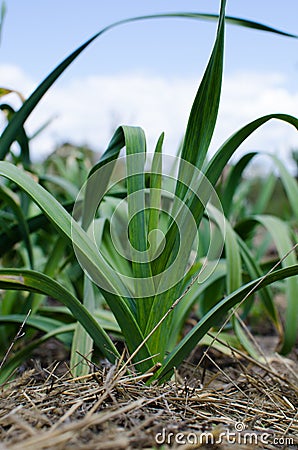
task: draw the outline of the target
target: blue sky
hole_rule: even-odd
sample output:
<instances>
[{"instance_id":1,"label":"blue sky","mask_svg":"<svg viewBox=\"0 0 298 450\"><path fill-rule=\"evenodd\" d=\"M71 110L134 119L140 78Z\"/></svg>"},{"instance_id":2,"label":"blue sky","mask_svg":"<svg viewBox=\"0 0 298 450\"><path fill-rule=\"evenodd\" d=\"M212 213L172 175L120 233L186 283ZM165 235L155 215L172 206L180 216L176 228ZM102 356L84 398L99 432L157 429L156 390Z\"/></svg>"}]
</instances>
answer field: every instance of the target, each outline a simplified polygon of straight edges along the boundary
<instances>
[{"instance_id":1,"label":"blue sky","mask_svg":"<svg viewBox=\"0 0 298 450\"><path fill-rule=\"evenodd\" d=\"M6 0L8 12L6 19L1 48L2 60L19 64L33 76L40 78L44 75L74 48L104 26L112 22L128 17L161 12L182 11L218 12L219 4L218 0L183 0L144 1L136 0L111 0L107 2L102 0L41 0ZM76 73L87 74L93 72L105 74L131 70L143 69L167 75L173 71L177 75L188 73L197 75L197 66L205 62L214 36L215 24L184 20L167 19L147 21L123 26L110 32L100 39L75 64L71 70L73 77ZM245 29L227 26L226 71L234 71L239 65L243 67L273 70L279 66L293 76L298 74L298 61L297 42L284 38ZM259 21L294 33L298 31L298 4L296 0L285 0L279 2L268 0L252 0L248 1L230 0L227 5L227 14Z\"/></svg>"},{"instance_id":2,"label":"blue sky","mask_svg":"<svg viewBox=\"0 0 298 450\"><path fill-rule=\"evenodd\" d=\"M35 153L39 155L49 153L55 144L72 139L77 143L87 143L101 151L111 136L112 128L123 122L143 126L148 133L149 143L153 143L161 131L166 130L169 148L177 147L187 120L187 114L213 44L216 25L192 20L168 19L142 22L123 26L111 31L90 46L67 71L41 103L40 107L28 122L29 133L50 116L58 116L43 136L36 140L33 145ZM7 12L1 43L0 78L2 85L17 89L27 95L60 61L85 40L104 26L117 20L133 16L162 12L181 11L218 12L219 1L215 0L153 0L149 2L141 0L78 1L72 0L6 0ZM291 39L242 28L228 26L226 34L225 74L223 94L223 101L217 133L214 140L214 149L232 132L247 121L268 112L286 112L298 115L298 40ZM251 1L228 0L227 14L254 20L297 34L298 2L294 0L273 1L267 0ZM298 146L297 135L289 127L275 123L274 129L268 127L242 149L258 146L262 149L285 154L289 146ZM12 96L10 102L17 104L18 100Z\"/></svg>"}]
</instances>

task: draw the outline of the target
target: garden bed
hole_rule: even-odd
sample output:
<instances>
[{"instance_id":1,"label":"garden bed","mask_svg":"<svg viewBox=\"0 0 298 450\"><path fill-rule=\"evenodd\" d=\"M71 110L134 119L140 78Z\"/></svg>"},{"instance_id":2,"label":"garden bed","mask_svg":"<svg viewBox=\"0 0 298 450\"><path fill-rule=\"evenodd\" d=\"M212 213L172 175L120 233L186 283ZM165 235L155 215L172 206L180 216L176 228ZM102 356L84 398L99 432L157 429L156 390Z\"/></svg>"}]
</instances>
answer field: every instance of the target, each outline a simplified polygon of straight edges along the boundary
<instances>
[{"instance_id":1,"label":"garden bed","mask_svg":"<svg viewBox=\"0 0 298 450\"><path fill-rule=\"evenodd\" d=\"M172 447L185 450L191 448L267 448L298 448L297 351L293 351L288 359L272 353L265 362L259 363L241 355L224 356L212 350L208 352L200 366L196 367L193 363L201 357L203 351L199 349L181 369L170 382L162 385L155 384L146 386L146 376L139 377L135 374L117 376L117 367L104 363L99 367L93 366L93 373L80 379L73 378L65 362L53 363L46 369L36 365L33 369L27 369L17 378L1 388L0 429L1 450L38 449L115 449ZM263 338L266 349L273 342L267 338Z\"/></svg>"}]
</instances>

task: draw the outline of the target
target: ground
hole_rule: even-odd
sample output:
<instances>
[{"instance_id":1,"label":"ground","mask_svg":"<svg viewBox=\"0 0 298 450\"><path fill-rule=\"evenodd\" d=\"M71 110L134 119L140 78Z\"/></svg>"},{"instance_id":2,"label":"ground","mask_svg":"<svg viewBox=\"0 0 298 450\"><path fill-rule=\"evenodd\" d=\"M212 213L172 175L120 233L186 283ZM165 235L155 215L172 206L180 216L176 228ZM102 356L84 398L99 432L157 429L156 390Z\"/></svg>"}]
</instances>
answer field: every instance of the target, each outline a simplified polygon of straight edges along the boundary
<instances>
[{"instance_id":1,"label":"ground","mask_svg":"<svg viewBox=\"0 0 298 450\"><path fill-rule=\"evenodd\" d=\"M241 353L233 353L228 356L209 349L202 360L205 348L198 348L190 358L168 383L161 385L155 384L148 386L145 377L140 377L135 373L119 375L119 369L103 361L98 367L93 365L91 374L81 379L74 379L63 359L67 356L54 340L38 351L31 362L32 368L28 366L20 368L16 379L2 386L0 406L0 450L81 449L127 449L178 448L184 450L193 448L210 449L251 449L255 448L272 449L298 449L298 349L294 350L286 359L272 352L276 343L273 338L264 336L259 342L267 356L264 360L255 361ZM195 365L201 359L200 366Z\"/></svg>"}]
</instances>

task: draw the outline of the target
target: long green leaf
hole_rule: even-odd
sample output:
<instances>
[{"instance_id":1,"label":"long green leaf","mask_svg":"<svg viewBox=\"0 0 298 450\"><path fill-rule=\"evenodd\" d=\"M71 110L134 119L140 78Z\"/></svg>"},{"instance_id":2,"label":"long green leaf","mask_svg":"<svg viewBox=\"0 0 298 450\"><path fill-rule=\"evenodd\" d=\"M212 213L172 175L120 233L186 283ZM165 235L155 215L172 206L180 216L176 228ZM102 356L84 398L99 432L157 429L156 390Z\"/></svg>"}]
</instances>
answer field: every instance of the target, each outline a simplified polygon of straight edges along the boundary
<instances>
[{"instance_id":1,"label":"long green leaf","mask_svg":"<svg viewBox=\"0 0 298 450\"><path fill-rule=\"evenodd\" d=\"M250 152L245 155L232 167L230 171L224 188L222 193L220 197L225 215L229 218L230 211L233 204L233 198L238 185L240 181L244 170L255 155L257 155L257 152Z\"/></svg>"},{"instance_id":2,"label":"long green leaf","mask_svg":"<svg viewBox=\"0 0 298 450\"><path fill-rule=\"evenodd\" d=\"M219 280L223 280L226 276L227 272L225 261L223 259L218 263L213 261L207 264L206 269L211 274L207 277L205 276L204 282L199 284L195 283L182 299L173 312L174 316L171 329L169 348L171 351L177 343L179 335L182 331L186 320L193 306L198 302L198 305L203 315L205 314L206 310L203 306L200 298L203 294L214 286ZM199 265L199 273L201 269L202 264ZM208 309L210 309L210 303L208 303ZM208 300L215 298L211 296ZM193 276L198 275L195 272ZM188 281L188 284L191 280L191 277Z\"/></svg>"},{"instance_id":3,"label":"long green leaf","mask_svg":"<svg viewBox=\"0 0 298 450\"><path fill-rule=\"evenodd\" d=\"M228 221L225 221L225 230L219 230L224 233L225 243L226 260L227 272L226 283L227 293L230 294L236 290L241 286L242 282L242 270L241 257L236 234L231 225ZM208 205L208 212L213 220L217 223L221 223L224 219L222 216L221 212L211 205Z\"/></svg>"},{"instance_id":4,"label":"long green leaf","mask_svg":"<svg viewBox=\"0 0 298 450\"><path fill-rule=\"evenodd\" d=\"M7 233L2 231L0 234L0 244L1 252L2 256L14 246L18 242L22 240L23 234L19 228L18 224L12 225L8 227ZM40 229L45 228L50 222L46 215L42 213L27 219L28 231L31 234L35 232ZM73 202L63 205L67 212L71 212L73 208Z\"/></svg>"},{"instance_id":5,"label":"long green leaf","mask_svg":"<svg viewBox=\"0 0 298 450\"><path fill-rule=\"evenodd\" d=\"M215 127L218 112L222 82L224 46L224 18L226 1L221 1L221 8L216 39L209 61L192 106L183 143L181 158L193 165L200 170L204 162ZM179 168L176 195L182 200L185 196L193 174L189 172L189 166L186 166L182 163ZM176 212L176 204L174 201L173 211ZM179 181L186 180L186 184Z\"/></svg>"},{"instance_id":6,"label":"long green leaf","mask_svg":"<svg viewBox=\"0 0 298 450\"><path fill-rule=\"evenodd\" d=\"M87 375L90 369L84 360L82 362L82 355L90 360L92 356L93 348L93 340L89 333L88 334L88 329L78 322L75 327L71 349L70 365L72 369L72 373L74 377L78 377ZM90 314L94 317L95 304L94 287L90 279L84 274L84 293L83 304Z\"/></svg>"},{"instance_id":7,"label":"long green leaf","mask_svg":"<svg viewBox=\"0 0 298 450\"><path fill-rule=\"evenodd\" d=\"M107 190L116 162L121 150L125 145L125 141L123 129L122 127L118 127L112 137L107 148L101 157L98 163L93 166L88 175L88 178L85 189L84 198L82 220L82 227L86 230L94 218L96 210L103 197Z\"/></svg>"},{"instance_id":8,"label":"long green leaf","mask_svg":"<svg viewBox=\"0 0 298 450\"><path fill-rule=\"evenodd\" d=\"M15 269L0 269L0 288L3 289L29 291L47 295L59 301L69 308L72 313L74 318L79 321L88 332L96 344L103 353L110 361L114 361L119 355L116 348L106 333L84 306L81 302L68 291L58 283L49 277L41 273L29 270Z\"/></svg>"},{"instance_id":9,"label":"long green leaf","mask_svg":"<svg viewBox=\"0 0 298 450\"><path fill-rule=\"evenodd\" d=\"M46 333L51 331L56 330L63 325L59 320L54 319L47 317L42 316L38 314L26 316L21 314L11 314L5 315L0 316L0 324L14 323L19 325L23 324L26 318L26 327L31 327L35 329ZM57 335L57 339L61 341L65 345L69 347L72 341L71 331L70 329L70 333L66 334Z\"/></svg>"},{"instance_id":10,"label":"long green leaf","mask_svg":"<svg viewBox=\"0 0 298 450\"><path fill-rule=\"evenodd\" d=\"M83 259L84 267L88 267L89 275L102 287L102 291L121 328L127 343L128 347L131 352L143 341L143 336L131 309L129 309L127 302L123 297L126 293L129 299L129 293L119 277L111 267L104 259L101 254L96 251L96 246L83 229L72 218L58 202L54 199L52 195L36 183L25 172L18 168L7 162L0 162L0 174L14 182L24 190L42 210L45 214L56 227L60 233L72 242L80 258ZM138 358L145 361L144 366L146 370L152 366L150 359L150 352L145 344L139 353Z\"/></svg>"},{"instance_id":11,"label":"long green leaf","mask_svg":"<svg viewBox=\"0 0 298 450\"><path fill-rule=\"evenodd\" d=\"M76 249L89 265L90 275L100 280L100 283L119 295L128 293L120 278L112 271L110 266L105 261L103 257L98 253L94 247L94 243L82 229L56 200L52 195L35 182L24 172L20 169L15 167L11 164L6 162L0 162L0 175L8 178L13 181L23 189L42 210L59 231L72 242Z\"/></svg>"},{"instance_id":12,"label":"long green leaf","mask_svg":"<svg viewBox=\"0 0 298 450\"><path fill-rule=\"evenodd\" d=\"M292 125L298 130L298 119L293 116L285 114L272 114L263 116L251 122L233 134L221 147L210 161L205 170L205 175L214 187L229 160L244 140L248 137L261 126L272 119L278 119L283 121ZM158 261L158 270L160 271L164 264L164 260L168 260L171 254L175 255L176 248L175 244L176 234L173 226L171 226L168 231L166 237L166 245L162 255L163 259ZM195 194L193 195L189 207L198 222L202 216L204 207ZM201 189L199 185L197 189Z\"/></svg>"},{"instance_id":13,"label":"long green leaf","mask_svg":"<svg viewBox=\"0 0 298 450\"><path fill-rule=\"evenodd\" d=\"M128 299L126 316L136 310L135 331L125 323L124 314L119 308L117 298L112 303L111 296L105 290L104 295L117 320L128 343L131 352L139 335L139 343L143 338L139 331L143 332L147 324L148 311L150 307L147 292L152 292L151 272L148 253L147 248L147 228L145 224L145 176L144 172L145 156L145 137L142 129L136 127L122 126L117 129L101 159L91 170L87 181L84 199L83 226L87 228L94 217L96 210L108 188L116 162L122 148L126 146L127 191L128 197L130 232L130 246L132 250L130 255L134 271L134 277L128 277L122 273L122 279L129 290L129 280L134 279L135 287L134 294L136 301ZM147 359L149 354L141 356L147 346L143 347L138 358ZM118 272L118 268L113 263L113 270ZM116 174L112 182L119 181Z\"/></svg>"},{"instance_id":14,"label":"long green leaf","mask_svg":"<svg viewBox=\"0 0 298 450\"><path fill-rule=\"evenodd\" d=\"M150 257L154 259L154 255L157 250L158 243L157 236L157 231L159 228L159 220L161 208L162 188L162 147L164 139L164 133L162 133L158 140L153 158L150 176L149 211L148 228L148 237L150 245Z\"/></svg>"},{"instance_id":15,"label":"long green leaf","mask_svg":"<svg viewBox=\"0 0 298 450\"><path fill-rule=\"evenodd\" d=\"M173 367L178 367L205 335L214 324L223 319L230 309L242 301L245 297L266 286L280 280L297 275L298 275L298 265L293 266L277 270L265 276L255 280L243 286L225 298L218 304L211 309L186 336L181 341L173 351L169 354L161 368L152 379L158 379L160 382L169 379L173 371Z\"/></svg>"},{"instance_id":16,"label":"long green leaf","mask_svg":"<svg viewBox=\"0 0 298 450\"><path fill-rule=\"evenodd\" d=\"M157 295L154 301L148 321L147 330L150 331L158 320L172 304L174 298L178 296L179 289L179 281L185 270L193 244L204 206L190 188L197 182L198 170L203 164L214 130L218 112L222 80L224 44L224 27L225 1L222 1L216 39L208 64L201 82L192 107L183 144L176 189L172 212L172 222L166 236L166 246L155 264L157 273L161 273L166 268L175 261L175 270L171 269L171 276L178 284L163 295L162 307L159 307L161 300ZM195 197L197 203L201 203L201 209L195 208L189 210L186 205L181 206L179 199L184 200L187 195ZM161 348L163 344L162 339L163 333L162 328L169 326L166 321L155 334L153 345L157 348ZM180 247L185 258L176 258ZM181 235L188 235L188 240L182 244ZM190 212L195 223L195 227L191 227ZM167 276L166 272L161 279L161 286ZM176 227L177 222L180 226L178 234ZM198 210L200 215L195 214Z\"/></svg>"},{"instance_id":17,"label":"long green leaf","mask_svg":"<svg viewBox=\"0 0 298 450\"><path fill-rule=\"evenodd\" d=\"M149 262L149 257L147 249L148 244L145 211L145 171L146 149L146 142L143 130L137 127L123 127L127 155L126 162L128 203L129 237L131 245L131 254L133 271L136 278L136 297L142 297L142 289L139 285L137 278L148 278L151 274Z\"/></svg>"},{"instance_id":18,"label":"long green leaf","mask_svg":"<svg viewBox=\"0 0 298 450\"><path fill-rule=\"evenodd\" d=\"M279 171L280 177L287 195L288 200L295 215L296 219L298 219L298 184L296 179L291 175L282 162L279 158L274 155L266 153L274 162ZM298 118L296 127L298 128Z\"/></svg>"},{"instance_id":19,"label":"long green leaf","mask_svg":"<svg viewBox=\"0 0 298 450\"><path fill-rule=\"evenodd\" d=\"M19 232L22 237L27 251L30 264L31 268L33 268L34 264L32 247L30 237L28 225L22 209L20 205L18 200L15 195L10 189L3 185L0 188L0 196L4 201L6 203L10 206L14 213L18 223ZM2 249L1 247L1 253L3 257Z\"/></svg>"},{"instance_id":20,"label":"long green leaf","mask_svg":"<svg viewBox=\"0 0 298 450\"><path fill-rule=\"evenodd\" d=\"M247 245L239 235L237 235L237 239L243 261L246 268L250 276L251 280L253 280L262 276L262 272L260 267ZM277 310L270 294L269 287L266 287L260 290L259 294L263 304L277 329L280 335L282 332L282 330L278 316ZM247 315L250 307L246 309L246 305L244 305L244 314Z\"/></svg>"},{"instance_id":21,"label":"long green leaf","mask_svg":"<svg viewBox=\"0 0 298 450\"><path fill-rule=\"evenodd\" d=\"M277 119L285 122L292 125L298 130L298 119L293 116L285 114L270 114L261 117L253 121L246 125L236 132L223 144L210 161L205 171L205 174L212 184L215 185L219 178L224 168L232 156L241 144L255 131L261 126L267 122L272 119Z\"/></svg>"},{"instance_id":22,"label":"long green leaf","mask_svg":"<svg viewBox=\"0 0 298 450\"><path fill-rule=\"evenodd\" d=\"M24 168L29 169L31 164L30 158L29 145L29 139L23 126L21 126L18 131L15 137L15 139L19 145L20 147L20 156L19 158ZM15 111L10 105L6 104L1 104L0 107L1 110L6 112L8 120L10 122L16 113Z\"/></svg>"},{"instance_id":23,"label":"long green leaf","mask_svg":"<svg viewBox=\"0 0 298 450\"><path fill-rule=\"evenodd\" d=\"M269 232L276 246L280 258L283 258L288 252L289 254L282 262L283 267L291 266L298 263L295 252L291 252L293 245L291 238L291 233L288 224L276 217L263 215L255 215L255 220L263 225ZM280 350L282 354L288 354L293 347L296 341L298 333L298 323L297 319L298 315L298 277L294 277L286 280L286 297L287 303L283 344L281 350Z\"/></svg>"},{"instance_id":24,"label":"long green leaf","mask_svg":"<svg viewBox=\"0 0 298 450\"><path fill-rule=\"evenodd\" d=\"M265 210L274 191L274 189L276 185L277 179L275 173L271 173L266 179L266 180L263 184L262 188L259 193L259 197L256 199L256 203L253 207L253 214L262 214L266 211Z\"/></svg>"},{"instance_id":25,"label":"long green leaf","mask_svg":"<svg viewBox=\"0 0 298 450\"><path fill-rule=\"evenodd\" d=\"M291 233L288 224L273 216L265 215L254 215L256 216L251 216L237 225L237 230L240 235L246 237L257 224L262 224L270 234L279 254L279 258L283 258L289 251L290 253L283 263L284 266L296 264L297 259L295 255L291 250L293 246L291 238ZM297 331L297 322L296 318L298 313L297 308L298 284L296 278L286 281L286 294L287 304L285 326L283 341L281 352L287 354L294 344L296 339ZM269 304L266 301L266 305L271 309ZM277 328L281 331L280 326Z\"/></svg>"},{"instance_id":26,"label":"long green leaf","mask_svg":"<svg viewBox=\"0 0 298 450\"><path fill-rule=\"evenodd\" d=\"M0 22L0 43L2 38L3 25L6 14L6 3L4 0L1 5Z\"/></svg>"}]
</instances>

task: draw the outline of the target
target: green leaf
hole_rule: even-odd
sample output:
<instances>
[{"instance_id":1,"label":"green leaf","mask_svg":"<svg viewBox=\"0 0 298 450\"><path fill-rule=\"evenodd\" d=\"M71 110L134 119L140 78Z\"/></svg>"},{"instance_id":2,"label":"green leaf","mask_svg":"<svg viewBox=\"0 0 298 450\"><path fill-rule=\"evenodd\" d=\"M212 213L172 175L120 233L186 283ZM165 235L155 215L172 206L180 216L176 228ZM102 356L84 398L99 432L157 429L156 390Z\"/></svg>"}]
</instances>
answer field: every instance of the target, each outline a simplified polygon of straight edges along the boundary
<instances>
[{"instance_id":1,"label":"green leaf","mask_svg":"<svg viewBox=\"0 0 298 450\"><path fill-rule=\"evenodd\" d=\"M242 346L250 356L256 360L258 360L260 356L260 354L255 347L251 341L248 334L243 326L240 318L236 317L236 315L232 316L232 321L234 332Z\"/></svg>"},{"instance_id":2,"label":"green leaf","mask_svg":"<svg viewBox=\"0 0 298 450\"><path fill-rule=\"evenodd\" d=\"M20 148L20 156L19 158L24 168L29 170L31 165L29 147L29 139L23 126L20 126L16 132L14 140L19 144ZM7 104L1 104L0 109L5 112L6 112L9 122L8 126L15 116L16 114L15 110L11 106ZM5 155L4 156L0 159L4 159ZM0 139L0 145L1 143L1 137ZM0 153L1 155L1 148Z\"/></svg>"},{"instance_id":3,"label":"green leaf","mask_svg":"<svg viewBox=\"0 0 298 450\"><path fill-rule=\"evenodd\" d=\"M218 263L213 261L207 263L205 270L209 272L209 276L205 275L205 279L203 283L195 283L182 299L173 312L174 317L172 322L171 333L171 342L169 346L171 351L177 343L179 335L183 329L183 326L192 308L197 301L201 312L204 314L210 309L210 299L214 300L213 294L209 299L208 305L202 305L201 296L210 289L209 293L219 280L223 280L227 273L225 261L221 259ZM200 272L202 267L202 263L199 266L198 272ZM194 272L193 276L195 276L199 273ZM190 279L188 279L188 283L192 280Z\"/></svg>"},{"instance_id":4,"label":"green leaf","mask_svg":"<svg viewBox=\"0 0 298 450\"><path fill-rule=\"evenodd\" d=\"M148 245L146 220L145 215L145 173L146 143L144 133L142 129L135 127L123 127L125 139L126 151L127 156L126 160L127 184L128 217L129 223L128 229L131 246L131 257L133 270L136 283L136 297L141 298L147 293L143 291L142 283L138 283L138 278L147 279L151 276L149 260L149 255L147 249Z\"/></svg>"},{"instance_id":5,"label":"green leaf","mask_svg":"<svg viewBox=\"0 0 298 450\"><path fill-rule=\"evenodd\" d=\"M256 215L248 218L237 225L238 232L245 235L251 231L258 223L264 226L270 234L279 254L279 258L282 259L288 252L289 254L287 257L282 263L284 267L291 265L296 264L297 259L294 252L292 252L293 246L291 238L291 231L287 223L276 217L267 215ZM287 304L283 345L281 351L284 354L288 353L294 344L297 336L297 322L296 318L298 313L298 307L296 299L298 295L298 288L297 277L286 281L286 296ZM281 328L279 325L278 329L281 333Z\"/></svg>"},{"instance_id":6,"label":"green leaf","mask_svg":"<svg viewBox=\"0 0 298 450\"><path fill-rule=\"evenodd\" d=\"M294 214L297 220L298 218L298 185L297 181L288 171L285 166L279 158L274 155L266 153L274 162L279 171L280 176L290 204ZM298 119L296 119L296 127L298 130Z\"/></svg>"},{"instance_id":7,"label":"green leaf","mask_svg":"<svg viewBox=\"0 0 298 450\"><path fill-rule=\"evenodd\" d=\"M222 1L216 40L209 61L192 106L182 148L181 158L193 165L199 170L204 163L211 139L213 135L218 114L222 81L224 46L224 17L226 1ZM181 173L190 168L180 163L176 193L179 198L183 199L187 192L187 185L191 183L192 173ZM189 183L180 183L179 180L188 180L189 177ZM174 202L173 210L175 211L176 207Z\"/></svg>"},{"instance_id":8,"label":"green leaf","mask_svg":"<svg viewBox=\"0 0 298 450\"><path fill-rule=\"evenodd\" d=\"M240 252L237 240L237 236L228 220L224 220L223 216L219 210L215 208L211 205L208 205L208 212L215 223L224 223L225 227L225 230L219 230L223 233L223 237L225 240L225 244L226 260L227 272L226 283L227 293L230 294L241 286L242 282L242 268Z\"/></svg>"},{"instance_id":9,"label":"green leaf","mask_svg":"<svg viewBox=\"0 0 298 450\"><path fill-rule=\"evenodd\" d=\"M251 281L262 276L262 271L259 264L255 259L254 256L246 244L238 234L237 238L239 247L241 252L241 256L245 266L247 268ZM273 321L280 335L282 332L282 330L278 315L277 309L274 303L268 286L260 290L259 294L262 302L270 317ZM244 315L247 315L251 305L247 308L248 303L247 301L245 306L244 304Z\"/></svg>"},{"instance_id":10,"label":"green leaf","mask_svg":"<svg viewBox=\"0 0 298 450\"><path fill-rule=\"evenodd\" d=\"M8 226L8 232L0 232L0 242L1 254L2 256L7 252L17 243L23 238L23 232L19 228L19 224L15 225ZM48 225L50 221L45 215L46 214L41 213L26 220L28 228L28 232L31 234L40 229L44 228ZM66 211L70 212L73 208L73 202L67 203L63 205Z\"/></svg>"},{"instance_id":11,"label":"green leaf","mask_svg":"<svg viewBox=\"0 0 298 450\"><path fill-rule=\"evenodd\" d=\"M40 182L48 182L53 184L63 189L64 192L68 194L69 200L75 200L78 194L79 189L78 188L75 184L64 178L60 176L50 175L46 174L39 177Z\"/></svg>"},{"instance_id":12,"label":"green leaf","mask_svg":"<svg viewBox=\"0 0 298 450\"><path fill-rule=\"evenodd\" d=\"M104 195L107 191L112 174L115 167L116 161L119 156L121 150L125 145L125 141L123 128L119 126L113 135L106 150L101 157L98 163L93 166L89 173L85 189L83 207L82 222L82 226L86 231L93 219L96 211Z\"/></svg>"},{"instance_id":13,"label":"green leaf","mask_svg":"<svg viewBox=\"0 0 298 450\"><path fill-rule=\"evenodd\" d=\"M28 255L29 260L31 268L33 268L34 264L32 248L29 231L28 225L25 217L24 216L23 211L16 196L10 189L3 185L0 185L0 197L4 202L8 204L13 211L17 220L18 224L19 233L23 239ZM11 230L8 229L7 232L9 233ZM2 249L1 247L1 253L3 257Z\"/></svg>"},{"instance_id":14,"label":"green leaf","mask_svg":"<svg viewBox=\"0 0 298 450\"><path fill-rule=\"evenodd\" d=\"M268 121L275 118L286 122L298 128L298 119L292 116L284 114L271 114L255 120L242 128L234 134L223 145L211 160L206 169L206 174L213 186L215 185L224 168L231 157L243 141L253 132L262 125ZM164 252L167 257L171 251L174 247L175 231L170 229L167 235L167 244ZM194 196L191 206L192 211L196 211L198 218L199 216L200 207L202 210L202 205L194 206L197 199Z\"/></svg>"},{"instance_id":15,"label":"green leaf","mask_svg":"<svg viewBox=\"0 0 298 450\"><path fill-rule=\"evenodd\" d=\"M32 314L27 317L22 314L11 314L5 315L0 316L0 323L2 324L13 323L21 325L26 318L26 327L31 327L35 329L47 333L59 329L63 324L58 320L57 320L37 314ZM66 334L64 333L60 335L56 335L57 339L61 341L65 345L69 347L72 341L71 331L74 331L70 329L70 333Z\"/></svg>"},{"instance_id":16,"label":"green leaf","mask_svg":"<svg viewBox=\"0 0 298 450\"><path fill-rule=\"evenodd\" d=\"M236 132L223 144L210 161L206 167L205 174L212 184L215 185L219 178L224 168L232 156L241 144L255 131L261 126L267 122L272 119L278 119L292 125L298 130L298 119L293 116L285 114L270 114L261 117L253 121L246 125Z\"/></svg>"},{"instance_id":17,"label":"green leaf","mask_svg":"<svg viewBox=\"0 0 298 450\"><path fill-rule=\"evenodd\" d=\"M230 217L229 216L233 202L233 198L242 176L244 170L255 155L257 155L257 152L250 152L245 155L232 167L230 171L222 193L221 194L220 199L222 203L223 209L226 217Z\"/></svg>"},{"instance_id":18,"label":"green leaf","mask_svg":"<svg viewBox=\"0 0 298 450\"><path fill-rule=\"evenodd\" d=\"M23 189L42 210L44 213L57 228L59 232L71 242L80 258L83 258L84 267L88 267L89 275L102 287L101 290L106 300L114 314L120 326L127 343L130 352L137 348L144 339L140 329L133 314L133 310L128 307L130 295L121 279L104 259L102 255L96 251L96 247L85 231L81 228L55 199L52 195L32 180L25 172L18 168L7 162L0 162L0 174L14 182ZM141 360L146 360L143 365L145 371L154 364L150 360L150 352L145 344L141 349L137 357ZM123 298L127 291L127 299Z\"/></svg>"},{"instance_id":19,"label":"green leaf","mask_svg":"<svg viewBox=\"0 0 298 450\"><path fill-rule=\"evenodd\" d=\"M47 295L59 301L69 308L72 313L74 318L79 321L93 339L97 346L108 359L114 362L119 355L114 345L106 333L94 318L90 312L84 307L78 299L58 283L49 277L41 273L29 270L15 269L0 269L0 288L3 289L29 291Z\"/></svg>"},{"instance_id":20,"label":"green leaf","mask_svg":"<svg viewBox=\"0 0 298 450\"><path fill-rule=\"evenodd\" d=\"M4 0L1 5L1 9L0 22L0 43L2 38L3 25L6 14L6 3Z\"/></svg>"},{"instance_id":21,"label":"green leaf","mask_svg":"<svg viewBox=\"0 0 298 450\"><path fill-rule=\"evenodd\" d=\"M291 238L291 233L288 224L278 218L273 216L258 215L254 217L256 221L262 224L269 232L273 240L279 254L279 258L283 258L289 252L288 256L282 261L282 266L285 267L291 266L298 263L295 252L291 252L293 245ZM286 280L286 295L287 305L285 322L283 343L280 351L283 355L289 353L295 344L298 332L298 323L297 319L298 315L298 304L297 300L298 296L298 277L294 277Z\"/></svg>"},{"instance_id":22,"label":"green leaf","mask_svg":"<svg viewBox=\"0 0 298 450\"><path fill-rule=\"evenodd\" d=\"M49 219L58 229L64 236L68 238L82 254L90 263L90 270L99 276L103 283L111 287L112 292L118 290L122 293L126 291L120 279L117 279L114 273L111 273L111 269L100 255L95 249L92 242L84 231L55 199L52 195L36 183L24 172L20 169L15 167L11 164L6 162L0 162L0 175L7 177L21 187L43 211Z\"/></svg>"},{"instance_id":23,"label":"green leaf","mask_svg":"<svg viewBox=\"0 0 298 450\"><path fill-rule=\"evenodd\" d=\"M77 323L75 329L72 343L71 350L70 366L74 377L86 376L89 372L90 368L86 361L82 359L82 355L86 357L90 361L92 357L93 347L93 341L92 337L88 334L88 329L81 324L82 323ZM95 305L95 301L94 288L92 283L90 279L84 274L84 293L83 304L90 314L94 317Z\"/></svg>"},{"instance_id":24,"label":"green leaf","mask_svg":"<svg viewBox=\"0 0 298 450\"><path fill-rule=\"evenodd\" d=\"M222 1L216 39L208 64L194 101L190 115L184 140L178 174L178 178L173 206L171 214L173 219L166 235L165 246L161 256L157 260L155 264L155 273L161 273L177 259L177 254L180 246L184 257L179 260L180 264L175 263L176 271L171 270L171 276L179 282L181 276L185 271L197 229L203 215L204 207L202 203L202 196L205 200L212 194L205 180L198 180L198 173L204 161L214 130L218 112L222 79L224 43L224 19L225 1ZM169 290L165 295L162 308L160 311L161 317L179 292L179 283L175 289ZM148 329L152 328L152 320L157 313L158 305L154 305L148 323ZM183 236L188 235L188 242L181 243L179 234ZM190 227L193 220L195 227ZM181 208L181 200L185 202ZM179 233L177 231L177 224L179 224ZM162 277L160 284L164 283Z\"/></svg>"},{"instance_id":25,"label":"green leaf","mask_svg":"<svg viewBox=\"0 0 298 450\"><path fill-rule=\"evenodd\" d=\"M272 173L267 177L265 184L264 182L261 191L260 189L259 195L253 208L253 214L260 214L264 213L267 206L272 195L273 194L277 179L276 178L276 174Z\"/></svg>"},{"instance_id":26,"label":"green leaf","mask_svg":"<svg viewBox=\"0 0 298 450\"><path fill-rule=\"evenodd\" d=\"M162 147L164 139L164 133L162 133L158 140L153 158L150 177L150 202L149 207L148 234L148 238L150 245L150 259L153 258L158 246L158 239L157 232L159 229L159 220L161 208L162 186Z\"/></svg>"},{"instance_id":27,"label":"green leaf","mask_svg":"<svg viewBox=\"0 0 298 450\"><path fill-rule=\"evenodd\" d=\"M198 323L181 341L171 353L167 357L162 367L154 376L151 380L158 379L160 382L169 379L173 371L173 367L178 367L182 362L191 352L214 324L223 319L230 309L256 291L268 285L292 276L298 275L298 265L285 268L273 272L255 280L243 286L225 298L212 308Z\"/></svg>"}]
</instances>

